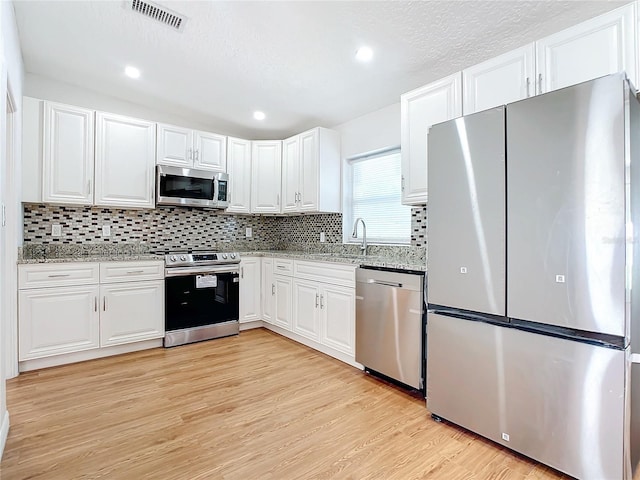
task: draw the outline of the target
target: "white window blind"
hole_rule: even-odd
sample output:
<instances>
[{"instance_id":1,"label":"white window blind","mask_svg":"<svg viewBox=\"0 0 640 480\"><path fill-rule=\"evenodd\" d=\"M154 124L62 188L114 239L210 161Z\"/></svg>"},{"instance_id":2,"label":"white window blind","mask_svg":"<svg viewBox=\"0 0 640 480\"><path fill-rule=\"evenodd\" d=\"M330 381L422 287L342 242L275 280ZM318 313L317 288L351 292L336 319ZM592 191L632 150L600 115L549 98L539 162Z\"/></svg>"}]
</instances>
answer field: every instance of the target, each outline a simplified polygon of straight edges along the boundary
<instances>
[{"instance_id":1,"label":"white window blind","mask_svg":"<svg viewBox=\"0 0 640 480\"><path fill-rule=\"evenodd\" d=\"M411 208L401 204L401 159L399 150L393 150L385 153L362 158L351 161L352 196L351 200L348 231L351 232L354 220L360 217L365 220L367 231L367 241L371 243L383 243L406 244L410 243L411 221ZM359 226L359 239L361 234L361 226Z\"/></svg>"}]
</instances>

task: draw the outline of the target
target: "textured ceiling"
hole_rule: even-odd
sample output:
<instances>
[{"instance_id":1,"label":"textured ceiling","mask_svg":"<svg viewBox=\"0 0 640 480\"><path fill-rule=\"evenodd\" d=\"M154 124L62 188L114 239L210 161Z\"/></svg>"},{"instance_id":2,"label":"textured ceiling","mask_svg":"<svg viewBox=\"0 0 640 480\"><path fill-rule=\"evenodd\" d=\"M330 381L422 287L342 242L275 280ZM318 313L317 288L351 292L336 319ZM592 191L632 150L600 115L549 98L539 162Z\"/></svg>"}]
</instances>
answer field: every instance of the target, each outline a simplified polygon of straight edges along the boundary
<instances>
[{"instance_id":1,"label":"textured ceiling","mask_svg":"<svg viewBox=\"0 0 640 480\"><path fill-rule=\"evenodd\" d=\"M81 86L119 98L198 120L220 132L251 138L282 138L314 126L332 126L399 101L402 93L627 3L610 1L328 1L324 2L290 1L165 1L157 2L189 17L183 32L179 33L123 7L124 1L14 1L26 71ZM363 43L374 48L375 58L369 65L354 61L354 51ZM122 74L125 64L138 65L143 76L135 82ZM251 113L258 108L268 113L265 122L254 121Z\"/></svg>"}]
</instances>

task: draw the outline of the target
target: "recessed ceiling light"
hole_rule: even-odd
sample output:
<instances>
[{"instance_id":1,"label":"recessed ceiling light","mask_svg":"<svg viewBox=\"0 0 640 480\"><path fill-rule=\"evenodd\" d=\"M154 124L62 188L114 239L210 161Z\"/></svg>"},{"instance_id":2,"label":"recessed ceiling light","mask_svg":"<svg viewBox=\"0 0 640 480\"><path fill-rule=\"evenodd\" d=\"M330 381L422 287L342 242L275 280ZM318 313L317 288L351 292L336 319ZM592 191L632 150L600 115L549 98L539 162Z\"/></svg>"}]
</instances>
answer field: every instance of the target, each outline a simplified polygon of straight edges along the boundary
<instances>
[{"instance_id":1,"label":"recessed ceiling light","mask_svg":"<svg viewBox=\"0 0 640 480\"><path fill-rule=\"evenodd\" d=\"M373 51L370 47L364 46L359 48L356 52L356 59L362 62L367 62L371 60L373 56Z\"/></svg>"},{"instance_id":2,"label":"recessed ceiling light","mask_svg":"<svg viewBox=\"0 0 640 480\"><path fill-rule=\"evenodd\" d=\"M254 119L259 120L264 120L266 117L265 113L261 111L255 111L253 114Z\"/></svg>"},{"instance_id":3,"label":"recessed ceiling light","mask_svg":"<svg viewBox=\"0 0 640 480\"><path fill-rule=\"evenodd\" d=\"M128 77L133 78L135 79L140 77L140 71L138 68L131 66L127 66L125 69L125 73Z\"/></svg>"}]
</instances>

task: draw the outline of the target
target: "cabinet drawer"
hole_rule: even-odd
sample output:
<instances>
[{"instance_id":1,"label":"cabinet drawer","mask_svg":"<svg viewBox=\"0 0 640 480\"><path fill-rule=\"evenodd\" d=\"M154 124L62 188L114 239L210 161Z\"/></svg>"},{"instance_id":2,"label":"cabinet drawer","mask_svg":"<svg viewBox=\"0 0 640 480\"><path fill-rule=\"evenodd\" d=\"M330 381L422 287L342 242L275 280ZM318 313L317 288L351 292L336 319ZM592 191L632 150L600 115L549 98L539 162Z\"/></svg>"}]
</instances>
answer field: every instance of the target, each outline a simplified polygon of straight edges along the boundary
<instances>
[{"instance_id":1,"label":"cabinet drawer","mask_svg":"<svg viewBox=\"0 0 640 480\"><path fill-rule=\"evenodd\" d=\"M308 279L336 285L340 285L350 287L355 287L355 275L356 265L346 265L334 263L334 264L322 262L298 261L294 261L294 277Z\"/></svg>"},{"instance_id":2,"label":"cabinet drawer","mask_svg":"<svg viewBox=\"0 0 640 480\"><path fill-rule=\"evenodd\" d=\"M164 261L132 261L130 262L110 262L100 263L100 283L114 283L130 281L157 280L164 278Z\"/></svg>"},{"instance_id":3,"label":"cabinet drawer","mask_svg":"<svg viewBox=\"0 0 640 480\"><path fill-rule=\"evenodd\" d=\"M274 258L274 273L277 274L287 275L289 276L293 275L293 260L288 259L284 259Z\"/></svg>"},{"instance_id":4,"label":"cabinet drawer","mask_svg":"<svg viewBox=\"0 0 640 480\"><path fill-rule=\"evenodd\" d=\"M65 286L97 284L99 280L99 263L92 263L79 262L75 263L23 264L18 267L18 289L24 289Z\"/></svg>"}]
</instances>

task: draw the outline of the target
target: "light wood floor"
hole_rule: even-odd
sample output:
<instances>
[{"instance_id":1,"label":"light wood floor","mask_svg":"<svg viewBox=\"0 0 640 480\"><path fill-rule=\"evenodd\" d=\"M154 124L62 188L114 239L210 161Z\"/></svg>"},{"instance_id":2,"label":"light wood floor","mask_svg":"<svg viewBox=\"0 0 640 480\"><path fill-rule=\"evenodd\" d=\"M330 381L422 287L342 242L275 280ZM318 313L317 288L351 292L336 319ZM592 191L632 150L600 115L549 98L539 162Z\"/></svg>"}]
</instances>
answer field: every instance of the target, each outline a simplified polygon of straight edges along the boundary
<instances>
[{"instance_id":1,"label":"light wood floor","mask_svg":"<svg viewBox=\"0 0 640 480\"><path fill-rule=\"evenodd\" d=\"M11 417L11 429L0 471L0 479L178 479L193 480L216 479L385 479L542 479L565 478L556 472L454 426L432 421L423 401L333 359L260 328L233 337L169 349L157 349L27 373L8 382L8 405Z\"/></svg>"}]
</instances>

